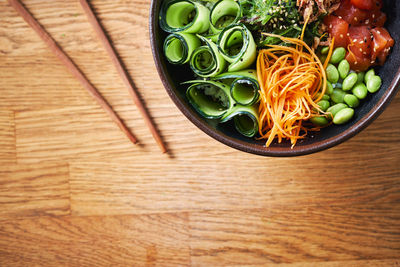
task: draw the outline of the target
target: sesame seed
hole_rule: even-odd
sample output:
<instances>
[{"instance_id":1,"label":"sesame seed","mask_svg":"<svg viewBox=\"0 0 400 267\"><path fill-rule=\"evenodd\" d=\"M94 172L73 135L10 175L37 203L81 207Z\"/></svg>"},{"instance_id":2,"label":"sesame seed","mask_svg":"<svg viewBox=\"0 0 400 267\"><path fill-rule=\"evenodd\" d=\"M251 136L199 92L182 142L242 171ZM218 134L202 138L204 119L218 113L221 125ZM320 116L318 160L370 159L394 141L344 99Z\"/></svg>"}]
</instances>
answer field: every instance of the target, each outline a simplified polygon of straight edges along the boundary
<instances>
[{"instance_id":1,"label":"sesame seed","mask_svg":"<svg viewBox=\"0 0 400 267\"><path fill-rule=\"evenodd\" d=\"M347 36L350 36L349 32L348 34L347 32Z\"/></svg>"},{"instance_id":2,"label":"sesame seed","mask_svg":"<svg viewBox=\"0 0 400 267\"><path fill-rule=\"evenodd\" d=\"M340 38L344 38L343 34L340 34Z\"/></svg>"},{"instance_id":3,"label":"sesame seed","mask_svg":"<svg viewBox=\"0 0 400 267\"><path fill-rule=\"evenodd\" d=\"M357 40L358 39L353 39L353 42L356 42Z\"/></svg>"},{"instance_id":4,"label":"sesame seed","mask_svg":"<svg viewBox=\"0 0 400 267\"><path fill-rule=\"evenodd\" d=\"M376 61L371 61L371 64L374 64L375 62Z\"/></svg>"},{"instance_id":5,"label":"sesame seed","mask_svg":"<svg viewBox=\"0 0 400 267\"><path fill-rule=\"evenodd\" d=\"M329 28L332 29L333 25L331 24L330 23Z\"/></svg>"},{"instance_id":6,"label":"sesame seed","mask_svg":"<svg viewBox=\"0 0 400 267\"><path fill-rule=\"evenodd\" d=\"M356 65L359 63L357 61L353 63Z\"/></svg>"},{"instance_id":7,"label":"sesame seed","mask_svg":"<svg viewBox=\"0 0 400 267\"><path fill-rule=\"evenodd\" d=\"M359 44L363 44L363 41L360 41Z\"/></svg>"},{"instance_id":8,"label":"sesame seed","mask_svg":"<svg viewBox=\"0 0 400 267\"><path fill-rule=\"evenodd\" d=\"M365 24L369 25L367 24L369 24L369 20L367 19L365 22Z\"/></svg>"},{"instance_id":9,"label":"sesame seed","mask_svg":"<svg viewBox=\"0 0 400 267\"><path fill-rule=\"evenodd\" d=\"M373 48L374 52L376 52L376 48L375 47Z\"/></svg>"},{"instance_id":10,"label":"sesame seed","mask_svg":"<svg viewBox=\"0 0 400 267\"><path fill-rule=\"evenodd\" d=\"M375 18L375 14L372 14L372 18Z\"/></svg>"},{"instance_id":11,"label":"sesame seed","mask_svg":"<svg viewBox=\"0 0 400 267\"><path fill-rule=\"evenodd\" d=\"M368 53L364 52L362 53L365 55Z\"/></svg>"},{"instance_id":12,"label":"sesame seed","mask_svg":"<svg viewBox=\"0 0 400 267\"><path fill-rule=\"evenodd\" d=\"M338 18L342 19L341 15L340 17L339 15Z\"/></svg>"},{"instance_id":13,"label":"sesame seed","mask_svg":"<svg viewBox=\"0 0 400 267\"><path fill-rule=\"evenodd\" d=\"M358 49L361 51L359 52L363 52L362 48Z\"/></svg>"},{"instance_id":14,"label":"sesame seed","mask_svg":"<svg viewBox=\"0 0 400 267\"><path fill-rule=\"evenodd\" d=\"M356 17L353 18L355 19L353 20L358 21L358 18Z\"/></svg>"},{"instance_id":15,"label":"sesame seed","mask_svg":"<svg viewBox=\"0 0 400 267\"><path fill-rule=\"evenodd\" d=\"M378 29L377 32L378 34L382 34L381 33Z\"/></svg>"}]
</instances>

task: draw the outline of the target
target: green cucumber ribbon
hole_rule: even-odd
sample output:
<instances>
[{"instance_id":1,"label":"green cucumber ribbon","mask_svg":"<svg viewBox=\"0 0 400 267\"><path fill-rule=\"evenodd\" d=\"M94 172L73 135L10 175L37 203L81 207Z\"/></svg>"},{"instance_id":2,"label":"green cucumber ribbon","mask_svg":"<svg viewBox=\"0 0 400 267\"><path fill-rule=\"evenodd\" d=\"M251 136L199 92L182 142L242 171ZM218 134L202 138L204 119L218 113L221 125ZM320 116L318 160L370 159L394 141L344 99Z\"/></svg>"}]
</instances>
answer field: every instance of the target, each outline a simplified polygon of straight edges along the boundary
<instances>
[{"instance_id":1,"label":"green cucumber ribbon","mask_svg":"<svg viewBox=\"0 0 400 267\"><path fill-rule=\"evenodd\" d=\"M230 96L229 90L230 90L228 85L219 82L213 81L197 80L185 82L182 84L191 84L187 90L186 95L189 101L189 102L198 113L205 118L210 119L217 119L221 118L232 108L233 104L233 100Z\"/></svg>"},{"instance_id":2,"label":"green cucumber ribbon","mask_svg":"<svg viewBox=\"0 0 400 267\"><path fill-rule=\"evenodd\" d=\"M221 81L226 80L231 80L230 92L233 99L238 103L245 106L253 105L255 103L259 100L259 84L257 79L257 75L255 70L249 69L235 72L227 72L216 76L212 79Z\"/></svg>"},{"instance_id":3,"label":"green cucumber ribbon","mask_svg":"<svg viewBox=\"0 0 400 267\"><path fill-rule=\"evenodd\" d=\"M221 0L214 4L210 12L210 28L213 33L219 33L224 28L232 24L237 23L242 16L242 11L241 6L238 1L230 0Z\"/></svg>"},{"instance_id":4,"label":"green cucumber ribbon","mask_svg":"<svg viewBox=\"0 0 400 267\"><path fill-rule=\"evenodd\" d=\"M247 68L255 61L256 57L256 45L254 41L253 37L250 31L242 24L238 23L229 26L223 29L219 36L217 45L221 55L223 56L225 60L229 62L228 72L237 71Z\"/></svg>"},{"instance_id":5,"label":"green cucumber ribbon","mask_svg":"<svg viewBox=\"0 0 400 267\"><path fill-rule=\"evenodd\" d=\"M223 83L215 81L205 80L196 80L185 82L182 84L191 84L187 90L186 95L190 103L197 112L203 117L209 119L219 119L221 123L223 123L233 119L234 125L238 132L247 137L253 137L258 132L259 118L257 105L244 106L235 102L230 93L230 87Z\"/></svg>"},{"instance_id":6,"label":"green cucumber ribbon","mask_svg":"<svg viewBox=\"0 0 400 267\"><path fill-rule=\"evenodd\" d=\"M164 31L172 33L174 32L197 33L202 33L206 32L209 28L209 16L210 12L208 8L198 2L187 0L168 0L163 2L160 12L159 21L160 19L160 26Z\"/></svg>"},{"instance_id":7,"label":"green cucumber ribbon","mask_svg":"<svg viewBox=\"0 0 400 267\"><path fill-rule=\"evenodd\" d=\"M257 105L247 106L243 106L239 104L235 104L221 119L222 124L223 123L233 119L236 130L243 135L247 137L252 137L257 134L259 125L259 114Z\"/></svg>"},{"instance_id":8,"label":"green cucumber ribbon","mask_svg":"<svg viewBox=\"0 0 400 267\"><path fill-rule=\"evenodd\" d=\"M206 45L198 47L192 54L190 61L190 66L195 74L201 77L213 77L219 74L225 70L227 64L225 60L222 55L218 51L217 45L210 40L204 37L197 35L200 39L206 43Z\"/></svg>"},{"instance_id":9,"label":"green cucumber ribbon","mask_svg":"<svg viewBox=\"0 0 400 267\"><path fill-rule=\"evenodd\" d=\"M201 45L199 38L192 34L184 33L172 33L165 39L163 49L164 49L164 53L168 61L173 64L183 64L188 62L194 50Z\"/></svg>"}]
</instances>

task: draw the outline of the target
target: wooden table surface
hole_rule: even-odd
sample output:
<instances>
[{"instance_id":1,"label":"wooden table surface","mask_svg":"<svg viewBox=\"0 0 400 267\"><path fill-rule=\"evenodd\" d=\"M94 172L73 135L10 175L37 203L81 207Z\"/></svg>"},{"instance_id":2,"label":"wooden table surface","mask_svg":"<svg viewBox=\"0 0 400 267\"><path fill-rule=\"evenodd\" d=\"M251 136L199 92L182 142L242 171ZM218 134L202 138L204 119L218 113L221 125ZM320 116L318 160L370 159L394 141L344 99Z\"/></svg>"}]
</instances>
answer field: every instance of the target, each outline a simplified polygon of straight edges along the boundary
<instances>
[{"instance_id":1,"label":"wooden table surface","mask_svg":"<svg viewBox=\"0 0 400 267\"><path fill-rule=\"evenodd\" d=\"M363 132L343 144L323 152L295 158L267 158L239 152L213 140L189 122L174 105L163 88L153 63L148 34L149 0L95 0L92 4L128 69L169 147L170 154L161 154L101 44L97 39L77 0L27 0L23 1L37 19L71 57L111 104L139 139L140 145L133 146L97 104L51 53L38 37L6 2L2 0L0 4L0 266L173 266L266 265L281 264L285 266L400 266L400 96L396 97L383 114Z\"/></svg>"}]
</instances>

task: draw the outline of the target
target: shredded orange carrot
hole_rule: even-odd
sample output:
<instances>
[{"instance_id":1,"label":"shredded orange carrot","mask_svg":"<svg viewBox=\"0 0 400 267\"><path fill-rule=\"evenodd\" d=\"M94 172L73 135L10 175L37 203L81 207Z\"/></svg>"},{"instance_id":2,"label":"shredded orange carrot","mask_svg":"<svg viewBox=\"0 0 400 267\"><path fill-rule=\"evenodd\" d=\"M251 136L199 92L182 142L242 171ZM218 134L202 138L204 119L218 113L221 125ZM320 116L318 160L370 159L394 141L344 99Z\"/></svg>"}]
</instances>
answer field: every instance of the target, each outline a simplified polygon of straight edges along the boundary
<instances>
[{"instance_id":1,"label":"shredded orange carrot","mask_svg":"<svg viewBox=\"0 0 400 267\"><path fill-rule=\"evenodd\" d=\"M328 65L332 55L334 46L335 38L336 37L333 37L330 45L329 51L327 55L327 57L323 65L324 69L326 69L327 65Z\"/></svg>"},{"instance_id":2,"label":"shredded orange carrot","mask_svg":"<svg viewBox=\"0 0 400 267\"><path fill-rule=\"evenodd\" d=\"M260 50L257 59L257 74L260 87L260 101L259 110L260 118L259 129L260 139L267 139L266 144L267 148L276 137L279 143L284 139L290 140L293 148L298 140L304 138L307 134L308 128L303 125L304 121L319 115L323 112L316 103L321 99L325 92L327 81L324 67L319 59L312 49L302 40L304 32L304 27L300 39L283 37L276 34L262 33L267 36L277 37L285 42L296 46L268 45L268 48ZM331 44L328 58L332 52L333 44Z\"/></svg>"}]
</instances>

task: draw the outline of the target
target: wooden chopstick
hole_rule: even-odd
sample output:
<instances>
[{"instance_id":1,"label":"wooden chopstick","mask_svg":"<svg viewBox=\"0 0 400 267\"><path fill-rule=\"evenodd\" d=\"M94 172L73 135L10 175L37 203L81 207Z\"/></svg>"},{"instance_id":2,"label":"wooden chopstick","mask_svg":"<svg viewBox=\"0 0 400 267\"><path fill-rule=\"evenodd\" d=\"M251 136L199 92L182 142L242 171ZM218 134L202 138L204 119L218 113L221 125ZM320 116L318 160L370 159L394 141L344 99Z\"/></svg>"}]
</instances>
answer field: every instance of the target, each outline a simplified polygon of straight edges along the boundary
<instances>
[{"instance_id":1,"label":"wooden chopstick","mask_svg":"<svg viewBox=\"0 0 400 267\"><path fill-rule=\"evenodd\" d=\"M19 0L8 0L9 3L36 32L39 36L47 45L50 49L67 68L80 82L81 84L108 114L111 118L119 127L126 135L132 143L136 143L137 140L110 106L97 90L88 80L84 75L73 62L62 50L57 44L20 2Z\"/></svg>"},{"instance_id":2,"label":"wooden chopstick","mask_svg":"<svg viewBox=\"0 0 400 267\"><path fill-rule=\"evenodd\" d=\"M135 104L141 113L147 125L150 130L153 137L159 146L162 152L164 153L166 152L166 148L151 118L149 114L141 100L138 92L133 82L129 77L127 72L123 66L115 50L101 25L87 1L88 0L80 0L80 3L83 9L87 16L90 23L94 29L98 37L102 43L105 48L123 81L129 92Z\"/></svg>"}]
</instances>

